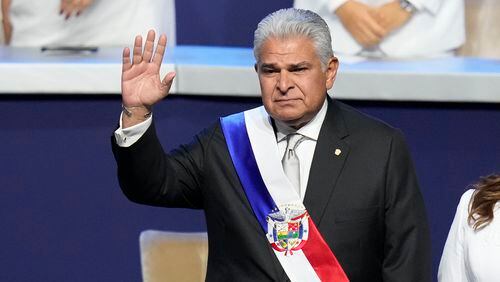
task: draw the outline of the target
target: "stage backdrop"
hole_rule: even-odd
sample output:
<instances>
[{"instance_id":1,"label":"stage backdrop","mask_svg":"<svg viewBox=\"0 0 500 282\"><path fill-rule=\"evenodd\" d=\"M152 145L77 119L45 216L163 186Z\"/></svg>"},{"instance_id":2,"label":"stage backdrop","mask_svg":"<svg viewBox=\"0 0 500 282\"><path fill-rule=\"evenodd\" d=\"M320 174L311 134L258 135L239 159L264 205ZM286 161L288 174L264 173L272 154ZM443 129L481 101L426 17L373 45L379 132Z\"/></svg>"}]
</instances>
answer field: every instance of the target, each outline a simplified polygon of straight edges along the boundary
<instances>
[{"instance_id":1,"label":"stage backdrop","mask_svg":"<svg viewBox=\"0 0 500 282\"><path fill-rule=\"evenodd\" d=\"M180 209L167 209L142 206L129 202L121 193L116 178L116 168L110 148L111 135L117 124L120 111L120 96L50 96L0 95L0 227L0 281L141 281L138 235L146 229L189 231L205 231L203 212ZM403 130L407 138L415 163L431 224L433 248L433 265L436 272L443 245L460 196L468 184L476 180L478 176L500 170L500 108L497 104L412 103L345 101L350 104ZM278 8L291 6L291 1L205 1L184 0L177 3L178 43L235 46L250 46L255 25L264 15ZM164 148L170 149L181 143L189 142L193 134L215 121L218 117L260 105L259 99L176 95L169 98L155 108L155 120Z\"/></svg>"}]
</instances>

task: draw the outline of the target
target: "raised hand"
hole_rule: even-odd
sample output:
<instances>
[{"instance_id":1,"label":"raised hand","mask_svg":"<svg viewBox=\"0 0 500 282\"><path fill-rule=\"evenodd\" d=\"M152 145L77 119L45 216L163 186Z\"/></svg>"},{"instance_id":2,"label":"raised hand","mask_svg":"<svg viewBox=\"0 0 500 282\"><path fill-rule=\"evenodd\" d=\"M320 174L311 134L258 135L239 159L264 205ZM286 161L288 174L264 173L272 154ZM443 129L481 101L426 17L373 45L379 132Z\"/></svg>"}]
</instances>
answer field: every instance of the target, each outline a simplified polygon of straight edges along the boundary
<instances>
[{"instance_id":1,"label":"raised hand","mask_svg":"<svg viewBox=\"0 0 500 282\"><path fill-rule=\"evenodd\" d=\"M151 111L152 106L163 98L167 96L175 76L175 72L170 72L160 81L160 69L166 47L167 39L163 33L160 37L155 51L154 48L155 32L151 29L148 33L145 45L143 51L142 44L142 36L136 36L134 45L132 61L129 48L124 48L123 53L122 78L121 84L122 92L122 101L123 105L132 115L123 115L123 126L126 127L136 124L144 120L144 116Z\"/></svg>"},{"instance_id":2,"label":"raised hand","mask_svg":"<svg viewBox=\"0 0 500 282\"><path fill-rule=\"evenodd\" d=\"M364 47L369 48L379 44L388 33L384 27L377 22L377 15L374 8L355 0L349 0L342 5L335 12L344 26L358 43Z\"/></svg>"}]
</instances>

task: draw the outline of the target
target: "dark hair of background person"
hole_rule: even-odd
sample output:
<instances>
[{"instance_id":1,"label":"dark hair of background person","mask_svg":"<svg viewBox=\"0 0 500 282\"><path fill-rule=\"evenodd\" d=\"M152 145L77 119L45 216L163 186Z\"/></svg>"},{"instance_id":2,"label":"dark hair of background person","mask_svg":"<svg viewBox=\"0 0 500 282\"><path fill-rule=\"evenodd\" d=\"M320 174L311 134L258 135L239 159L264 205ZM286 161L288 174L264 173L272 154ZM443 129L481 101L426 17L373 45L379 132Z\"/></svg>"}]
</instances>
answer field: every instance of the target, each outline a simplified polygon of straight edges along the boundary
<instances>
[{"instance_id":1,"label":"dark hair of background person","mask_svg":"<svg viewBox=\"0 0 500 282\"><path fill-rule=\"evenodd\" d=\"M468 218L469 222L475 230L479 230L485 227L492 221L494 217L494 213L493 213L496 202L500 200L500 174L492 174L481 178L473 187L476 191L474 193L473 199L470 205Z\"/></svg>"}]
</instances>

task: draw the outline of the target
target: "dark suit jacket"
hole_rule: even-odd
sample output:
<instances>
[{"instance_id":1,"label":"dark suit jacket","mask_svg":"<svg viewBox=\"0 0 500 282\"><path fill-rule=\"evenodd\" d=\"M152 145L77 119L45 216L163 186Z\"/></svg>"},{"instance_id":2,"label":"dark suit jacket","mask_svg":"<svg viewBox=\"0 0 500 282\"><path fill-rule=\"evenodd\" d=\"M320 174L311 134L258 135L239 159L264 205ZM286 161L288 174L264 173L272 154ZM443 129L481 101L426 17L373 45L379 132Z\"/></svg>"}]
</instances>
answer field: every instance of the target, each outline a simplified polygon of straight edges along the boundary
<instances>
[{"instance_id":1,"label":"dark suit jacket","mask_svg":"<svg viewBox=\"0 0 500 282\"><path fill-rule=\"evenodd\" d=\"M347 105L329 99L328 111L320 132L314 155L304 202L312 218L352 282L380 281L417 282L430 281L430 242L424 205L408 150L400 132L381 122L360 113ZM120 148L113 142L113 151L118 164L118 173L120 184L125 195L134 202L159 206L204 209L210 246L206 281L284 281L288 280L254 215L233 166L219 122L218 123L195 136L191 144L180 147L169 154L165 154L156 136L154 125L130 148ZM333 153L339 148L342 152L338 157Z\"/></svg>"}]
</instances>

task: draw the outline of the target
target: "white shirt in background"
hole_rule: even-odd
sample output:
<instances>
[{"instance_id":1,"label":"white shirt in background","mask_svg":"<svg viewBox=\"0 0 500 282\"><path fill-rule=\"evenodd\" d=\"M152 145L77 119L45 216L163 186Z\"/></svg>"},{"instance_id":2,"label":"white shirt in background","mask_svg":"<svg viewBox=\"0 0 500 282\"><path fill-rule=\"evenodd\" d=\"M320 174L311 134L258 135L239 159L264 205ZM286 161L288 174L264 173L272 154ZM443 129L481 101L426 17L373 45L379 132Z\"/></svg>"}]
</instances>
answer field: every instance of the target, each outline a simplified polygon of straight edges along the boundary
<instances>
[{"instance_id":1,"label":"white shirt in background","mask_svg":"<svg viewBox=\"0 0 500 282\"><path fill-rule=\"evenodd\" d=\"M474 190L468 190L462 195L444 248L439 267L438 274L438 282L500 282L500 203L496 204L494 212L494 220L488 225L482 229L475 231L468 223L469 206Z\"/></svg>"},{"instance_id":2,"label":"white shirt in background","mask_svg":"<svg viewBox=\"0 0 500 282\"><path fill-rule=\"evenodd\" d=\"M166 33L169 41L169 46L175 45L175 12L174 1L166 0L96 0L78 16L73 15L65 21L65 16L59 14L61 0L12 0L10 10L10 16L13 28L13 32L10 45L17 47L38 47L50 45L69 46L115 46L124 47L133 45L135 36L139 34L145 37L149 29L153 29L158 33Z\"/></svg>"},{"instance_id":3,"label":"white shirt in background","mask_svg":"<svg viewBox=\"0 0 500 282\"><path fill-rule=\"evenodd\" d=\"M432 57L446 55L451 51L462 45L465 41L465 27L464 0L409 0L417 9L407 23L384 39L377 48L387 57L400 58L425 57ZM327 23L332 33L332 43L334 52L344 55L356 56L362 54L363 48L344 27L335 13L336 9L348 0L294 0L294 7L313 11L319 14ZM395 0L353 0L372 6L379 6Z\"/></svg>"}]
</instances>

